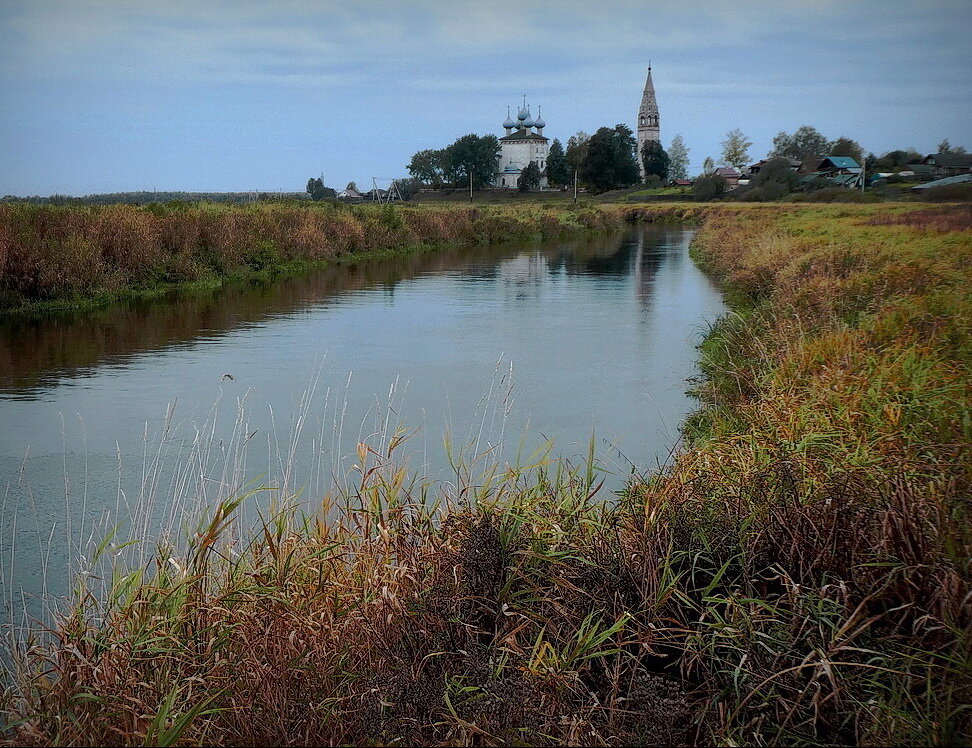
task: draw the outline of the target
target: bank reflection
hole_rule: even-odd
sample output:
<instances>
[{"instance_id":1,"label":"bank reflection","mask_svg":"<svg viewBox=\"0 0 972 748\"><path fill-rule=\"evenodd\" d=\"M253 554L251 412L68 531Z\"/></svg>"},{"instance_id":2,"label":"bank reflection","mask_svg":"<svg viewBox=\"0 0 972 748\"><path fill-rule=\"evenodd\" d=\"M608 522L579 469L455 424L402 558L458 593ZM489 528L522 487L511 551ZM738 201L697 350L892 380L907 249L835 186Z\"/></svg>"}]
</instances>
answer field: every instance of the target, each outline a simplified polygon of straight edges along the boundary
<instances>
[{"instance_id":1,"label":"bank reflection","mask_svg":"<svg viewBox=\"0 0 972 748\"><path fill-rule=\"evenodd\" d=\"M423 276L447 274L464 284L498 279L508 299L529 298L557 275L586 275L607 283L630 283L632 277L641 303L650 306L654 279L665 263L682 261L681 232L654 227L634 227L623 233L514 245L468 247L417 253L350 264L337 264L298 276L269 280L228 283L219 289L173 292L157 299L121 302L100 309L52 314L32 319L13 319L0 322L0 400L30 400L62 381L87 375L100 367L122 366L138 355L215 340L233 332L331 303L340 295L363 290L382 290L391 304L397 287L403 282Z\"/></svg>"}]
</instances>

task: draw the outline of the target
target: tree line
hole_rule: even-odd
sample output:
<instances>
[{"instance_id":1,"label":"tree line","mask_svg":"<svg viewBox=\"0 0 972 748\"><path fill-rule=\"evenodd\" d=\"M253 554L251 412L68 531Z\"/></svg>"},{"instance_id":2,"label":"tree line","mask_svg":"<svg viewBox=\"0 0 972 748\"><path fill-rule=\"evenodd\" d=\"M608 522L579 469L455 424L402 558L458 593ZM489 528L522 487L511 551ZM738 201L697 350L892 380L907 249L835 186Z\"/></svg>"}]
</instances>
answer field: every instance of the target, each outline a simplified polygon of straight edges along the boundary
<instances>
[{"instance_id":1,"label":"tree line","mask_svg":"<svg viewBox=\"0 0 972 748\"><path fill-rule=\"evenodd\" d=\"M627 125L620 123L612 127L601 127L592 136L581 130L569 138L565 147L558 138L552 141L547 155L546 176L551 187L564 187L576 181L597 194L642 183L648 186L660 186L689 178L689 149L680 133L674 136L667 151L659 141L646 141L639 154L634 133ZM500 148L497 136L467 134L445 148L422 150L413 155L407 168L412 177L435 188L450 185L455 188L490 186L493 182L499 164ZM870 171L897 168L919 160L923 155L909 149L892 151L880 157L866 153L858 142L844 135L831 141L814 127L803 125L790 134L782 130L774 137L767 159L790 159L800 161L826 156L849 156ZM752 162L750 151L753 144L739 128L729 130L721 144L721 165L741 169ZM699 194L720 193L726 188L716 173L716 160L709 156L704 159L702 171L692 182L700 182ZM534 161L521 171L518 187L522 190L537 189L543 174ZM947 139L938 145L938 153L966 153L964 148L951 146ZM789 188L790 177L782 177L778 169L771 168L767 175L776 175L778 184ZM775 193L780 187L767 187L768 192Z\"/></svg>"},{"instance_id":2,"label":"tree line","mask_svg":"<svg viewBox=\"0 0 972 748\"><path fill-rule=\"evenodd\" d=\"M566 149L559 139L554 139L549 148L546 163L546 178L551 186L558 187L571 184L575 178L596 193L640 183L636 141L632 130L622 123L612 127L602 127L590 136L581 131L569 138ZM425 149L414 154L406 168L413 177L434 188L449 186L464 189L471 181L474 188L493 184L499 161L500 147L496 136L467 134L443 149ZM657 143L657 148L642 155L648 173L664 179L669 169L670 158ZM522 170L517 187L521 190L537 189L543 174L536 162L531 162Z\"/></svg>"}]
</instances>

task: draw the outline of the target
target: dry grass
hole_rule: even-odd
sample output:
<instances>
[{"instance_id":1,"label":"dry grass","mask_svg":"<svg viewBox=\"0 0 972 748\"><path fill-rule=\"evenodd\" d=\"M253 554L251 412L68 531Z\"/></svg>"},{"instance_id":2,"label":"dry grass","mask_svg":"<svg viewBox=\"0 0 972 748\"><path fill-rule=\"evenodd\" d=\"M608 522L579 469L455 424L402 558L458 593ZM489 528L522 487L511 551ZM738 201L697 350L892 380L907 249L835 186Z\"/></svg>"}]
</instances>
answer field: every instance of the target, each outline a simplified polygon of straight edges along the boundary
<instances>
[{"instance_id":1,"label":"dry grass","mask_svg":"<svg viewBox=\"0 0 972 748\"><path fill-rule=\"evenodd\" d=\"M325 204L300 207L270 204L246 206L172 203L163 205L135 206L64 207L0 204L0 311L20 308L39 301L87 299L153 289L163 285L265 271L274 271L349 255L392 251L431 244L466 244L556 235L580 229L602 229L620 223L617 213L589 206L546 206L539 204L500 206L349 206Z\"/></svg>"},{"instance_id":2,"label":"dry grass","mask_svg":"<svg viewBox=\"0 0 972 748\"><path fill-rule=\"evenodd\" d=\"M396 437L359 449L360 481L311 518L286 509L249 529L235 523L239 498L222 500L180 551L165 549L145 568L120 570L107 595L85 597L48 643L18 652L19 677L5 697L9 744L121 744L590 745L673 744L967 744L972 736L970 658L970 435L970 228L947 210L882 222L869 206L733 208L706 212L695 252L733 291L737 312L715 325L702 348L704 410L686 424L694 444L665 471L631 485L617 503L603 502L593 462L575 468L543 458L515 469L497 467L452 489L416 484L395 461Z\"/></svg>"}]
</instances>

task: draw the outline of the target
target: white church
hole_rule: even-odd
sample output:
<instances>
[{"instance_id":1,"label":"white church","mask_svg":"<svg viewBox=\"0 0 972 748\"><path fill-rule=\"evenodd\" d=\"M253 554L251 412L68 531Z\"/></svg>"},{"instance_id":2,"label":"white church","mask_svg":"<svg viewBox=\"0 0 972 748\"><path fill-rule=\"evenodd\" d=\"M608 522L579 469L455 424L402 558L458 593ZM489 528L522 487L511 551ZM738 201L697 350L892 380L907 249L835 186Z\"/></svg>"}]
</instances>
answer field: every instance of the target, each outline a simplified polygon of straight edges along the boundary
<instances>
[{"instance_id":1,"label":"white church","mask_svg":"<svg viewBox=\"0 0 972 748\"><path fill-rule=\"evenodd\" d=\"M543 129L546 125L541 116L539 106L536 120L532 116L524 98L524 104L518 111L516 121L510 118L509 109L503 125L506 135L498 139L501 147L501 151L497 174L493 185L502 188L517 188L520 175L531 161L535 161L541 172L539 189L545 189L548 185L546 170L549 147L549 139L543 135Z\"/></svg>"},{"instance_id":2,"label":"white church","mask_svg":"<svg viewBox=\"0 0 972 748\"><path fill-rule=\"evenodd\" d=\"M542 134L546 124L541 117L539 105L536 120L532 116L524 95L524 101L515 121L510 117L509 108L503 125L506 135L498 139L501 147L498 169L493 185L500 188L517 188L520 175L531 161L536 161L541 173L539 189L546 189L548 185L546 168L549 149L549 139ZM651 140L660 142L659 112L649 64L637 120L637 159L643 180L645 176L641 155L645 142Z\"/></svg>"}]
</instances>

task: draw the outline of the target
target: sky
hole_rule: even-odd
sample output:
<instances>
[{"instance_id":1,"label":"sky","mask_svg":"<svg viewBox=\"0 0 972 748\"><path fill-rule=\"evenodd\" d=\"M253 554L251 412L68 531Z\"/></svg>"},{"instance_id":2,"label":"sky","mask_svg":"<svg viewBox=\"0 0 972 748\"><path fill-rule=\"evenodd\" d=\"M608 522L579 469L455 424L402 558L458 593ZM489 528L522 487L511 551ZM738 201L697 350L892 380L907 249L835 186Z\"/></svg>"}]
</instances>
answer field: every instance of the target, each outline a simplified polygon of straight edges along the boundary
<instances>
[{"instance_id":1,"label":"sky","mask_svg":"<svg viewBox=\"0 0 972 748\"><path fill-rule=\"evenodd\" d=\"M466 133L503 135L502 122L526 98L534 114L540 105L550 139L623 123L634 129L649 60L658 103L663 147L678 133L689 147L690 173L698 173L707 155L719 162L725 133L738 127L752 142L752 161L766 156L774 134L812 125L828 138L849 137L876 154L904 147L930 154L943 139L972 150L972 3L967 0L599 0L400 0L259 0L0 0L0 195L85 194L134 190L221 191L301 191L312 176L340 189L353 180L362 188L405 175L413 152L445 146Z\"/></svg>"}]
</instances>

